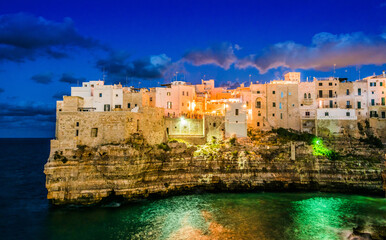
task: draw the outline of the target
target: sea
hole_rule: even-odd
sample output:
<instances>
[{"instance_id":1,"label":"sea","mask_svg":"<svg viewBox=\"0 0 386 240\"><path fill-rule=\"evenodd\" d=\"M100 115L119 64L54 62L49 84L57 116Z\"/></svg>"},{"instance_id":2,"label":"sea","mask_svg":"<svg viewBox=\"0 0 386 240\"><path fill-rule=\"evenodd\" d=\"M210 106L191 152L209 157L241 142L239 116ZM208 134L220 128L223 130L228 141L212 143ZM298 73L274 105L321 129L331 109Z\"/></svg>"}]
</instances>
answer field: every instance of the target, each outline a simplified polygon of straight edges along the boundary
<instances>
[{"instance_id":1,"label":"sea","mask_svg":"<svg viewBox=\"0 0 386 240\"><path fill-rule=\"evenodd\" d=\"M320 240L347 239L353 229L359 227L364 231L371 232L377 227L386 225L386 199L381 197L313 192L307 193L271 193L267 192L245 193L200 193L157 199L142 200L122 205L116 201L97 207L53 207L46 198L45 177L43 170L49 154L49 139L0 139L0 239L83 239L214 239L257 239Z\"/></svg>"}]
</instances>

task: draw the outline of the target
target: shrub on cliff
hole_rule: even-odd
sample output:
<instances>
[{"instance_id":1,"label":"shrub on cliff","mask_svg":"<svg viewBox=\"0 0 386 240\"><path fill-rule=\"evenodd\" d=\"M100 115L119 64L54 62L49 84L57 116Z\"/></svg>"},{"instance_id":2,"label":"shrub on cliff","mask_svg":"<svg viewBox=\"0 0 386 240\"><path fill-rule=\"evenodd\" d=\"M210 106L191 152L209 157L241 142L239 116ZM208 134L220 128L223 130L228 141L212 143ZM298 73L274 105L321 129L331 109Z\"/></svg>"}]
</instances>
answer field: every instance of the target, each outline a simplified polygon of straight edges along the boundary
<instances>
[{"instance_id":1,"label":"shrub on cliff","mask_svg":"<svg viewBox=\"0 0 386 240\"><path fill-rule=\"evenodd\" d=\"M280 138L290 141L303 141L309 143L307 144L312 144L313 139L316 137L315 135L304 132L298 132L294 130L290 129L279 128L277 129L273 129L272 132L277 134Z\"/></svg>"},{"instance_id":2,"label":"shrub on cliff","mask_svg":"<svg viewBox=\"0 0 386 240\"><path fill-rule=\"evenodd\" d=\"M381 139L373 135L368 135L367 138L360 138L360 141L370 145L371 146L382 149L384 147L382 143Z\"/></svg>"}]
</instances>

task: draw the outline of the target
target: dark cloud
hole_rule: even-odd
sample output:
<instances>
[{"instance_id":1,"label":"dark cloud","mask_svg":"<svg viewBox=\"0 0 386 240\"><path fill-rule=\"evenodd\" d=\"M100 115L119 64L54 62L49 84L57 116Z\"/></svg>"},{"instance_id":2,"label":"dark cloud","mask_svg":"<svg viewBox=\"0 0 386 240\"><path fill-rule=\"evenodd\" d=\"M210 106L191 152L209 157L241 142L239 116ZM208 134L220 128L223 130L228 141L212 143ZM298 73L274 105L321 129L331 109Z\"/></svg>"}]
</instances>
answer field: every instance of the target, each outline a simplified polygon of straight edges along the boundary
<instances>
[{"instance_id":1,"label":"dark cloud","mask_svg":"<svg viewBox=\"0 0 386 240\"><path fill-rule=\"evenodd\" d=\"M241 49L238 45L235 45L235 48L230 43L226 43L217 44L202 50L198 49L190 51L184 55L183 60L188 62L196 66L204 65L209 64L213 64L221 67L227 70L237 59L234 53L234 49Z\"/></svg>"},{"instance_id":2,"label":"dark cloud","mask_svg":"<svg viewBox=\"0 0 386 240\"><path fill-rule=\"evenodd\" d=\"M96 47L101 48L105 48L95 40L81 35L75 28L73 22L70 18L66 18L61 22L56 22L47 20L41 17L37 17L29 14L21 13L17 14L0 15L0 60L7 60L11 61L22 62L27 59L32 60L40 56L48 56L54 58L62 58L67 57L66 49L74 47L78 47L87 49Z\"/></svg>"},{"instance_id":3,"label":"dark cloud","mask_svg":"<svg viewBox=\"0 0 386 240\"><path fill-rule=\"evenodd\" d=\"M239 87L240 87L240 83L237 81L228 81L224 83L221 83L220 87L226 87L228 89L235 89Z\"/></svg>"},{"instance_id":4,"label":"dark cloud","mask_svg":"<svg viewBox=\"0 0 386 240\"><path fill-rule=\"evenodd\" d=\"M164 73L171 64L170 59L165 54L155 55L143 59L139 59L131 61L130 59L130 55L125 52L111 52L107 58L103 59L99 59L96 63L96 67L102 71L106 72L109 79L115 80L122 80L128 77L143 79L153 79L162 78Z\"/></svg>"},{"instance_id":5,"label":"dark cloud","mask_svg":"<svg viewBox=\"0 0 386 240\"><path fill-rule=\"evenodd\" d=\"M55 107L50 107L45 104L40 104L32 102L21 102L17 104L15 104L0 102L0 117L6 116L9 117L25 117L44 116L55 117Z\"/></svg>"},{"instance_id":6,"label":"dark cloud","mask_svg":"<svg viewBox=\"0 0 386 240\"><path fill-rule=\"evenodd\" d=\"M37 74L31 77L31 81L32 80L36 82L42 84L48 84L52 82L53 74L54 73L49 72L47 73L43 73Z\"/></svg>"},{"instance_id":7,"label":"dark cloud","mask_svg":"<svg viewBox=\"0 0 386 240\"><path fill-rule=\"evenodd\" d=\"M312 69L324 71L331 69L335 63L337 68L356 65L367 65L371 64L380 65L386 63L386 35L374 36L367 36L360 32L357 33L336 35L324 32L314 35L311 46L306 46L289 41L289 42L278 43L264 50L262 54L252 54L236 62L236 67L242 69L249 67L253 67L264 73L271 69L282 67L293 69Z\"/></svg>"},{"instance_id":8,"label":"dark cloud","mask_svg":"<svg viewBox=\"0 0 386 240\"><path fill-rule=\"evenodd\" d=\"M61 78L58 80L61 82L70 83L68 84L72 84L83 83L81 82L86 81L86 78L80 77L74 77L72 74L68 73L63 73Z\"/></svg>"},{"instance_id":9,"label":"dark cloud","mask_svg":"<svg viewBox=\"0 0 386 240\"><path fill-rule=\"evenodd\" d=\"M63 96L69 96L71 95L70 92L65 91L61 91L56 93L52 96L53 99L58 100L62 100L63 98Z\"/></svg>"}]
</instances>

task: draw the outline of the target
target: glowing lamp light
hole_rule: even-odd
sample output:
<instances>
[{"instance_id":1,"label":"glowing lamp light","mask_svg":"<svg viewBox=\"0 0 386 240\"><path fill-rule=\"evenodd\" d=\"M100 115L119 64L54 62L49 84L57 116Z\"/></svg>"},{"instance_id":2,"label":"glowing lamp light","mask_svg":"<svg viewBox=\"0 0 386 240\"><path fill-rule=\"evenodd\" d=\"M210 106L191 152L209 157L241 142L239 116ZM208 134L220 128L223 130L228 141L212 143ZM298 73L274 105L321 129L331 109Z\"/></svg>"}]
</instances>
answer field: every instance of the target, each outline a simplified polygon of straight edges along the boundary
<instances>
[{"instance_id":1,"label":"glowing lamp light","mask_svg":"<svg viewBox=\"0 0 386 240\"><path fill-rule=\"evenodd\" d=\"M185 125L187 122L185 118L183 117L181 117L180 120L182 125Z\"/></svg>"}]
</instances>

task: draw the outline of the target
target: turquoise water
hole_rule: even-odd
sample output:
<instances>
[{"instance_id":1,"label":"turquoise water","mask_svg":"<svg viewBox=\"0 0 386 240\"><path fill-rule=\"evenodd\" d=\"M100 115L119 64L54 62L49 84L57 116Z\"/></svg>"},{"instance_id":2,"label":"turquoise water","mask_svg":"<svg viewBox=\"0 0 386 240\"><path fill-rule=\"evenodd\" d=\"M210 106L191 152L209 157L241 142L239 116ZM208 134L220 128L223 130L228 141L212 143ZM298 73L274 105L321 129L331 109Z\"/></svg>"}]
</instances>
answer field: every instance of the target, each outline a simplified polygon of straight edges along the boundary
<instances>
[{"instance_id":1,"label":"turquoise water","mask_svg":"<svg viewBox=\"0 0 386 240\"><path fill-rule=\"evenodd\" d=\"M226 193L222 194L207 194L179 196L158 200L141 202L127 206L115 207L109 206L91 209L63 209L51 211L47 217L47 232L52 239L213 239L339 239L345 239L351 232L353 228L359 225L366 228L371 232L371 225L386 226L386 199L349 195L313 193L282 193L261 193L233 194Z\"/></svg>"},{"instance_id":2,"label":"turquoise water","mask_svg":"<svg viewBox=\"0 0 386 240\"><path fill-rule=\"evenodd\" d=\"M0 140L0 178L1 182L0 201L0 239L158 239L289 239L303 239L307 240L320 239L346 239L354 227L361 226L371 232L373 226L386 226L386 199L382 198L351 195L316 193L261 193L235 194L231 193L215 194L196 194L184 196L178 196L157 200L145 200L123 206L113 203L99 208L54 208L49 205L46 196L47 192L44 186L45 177L43 173L43 167L49 153L49 140L20 139L18 140Z\"/></svg>"}]
</instances>

